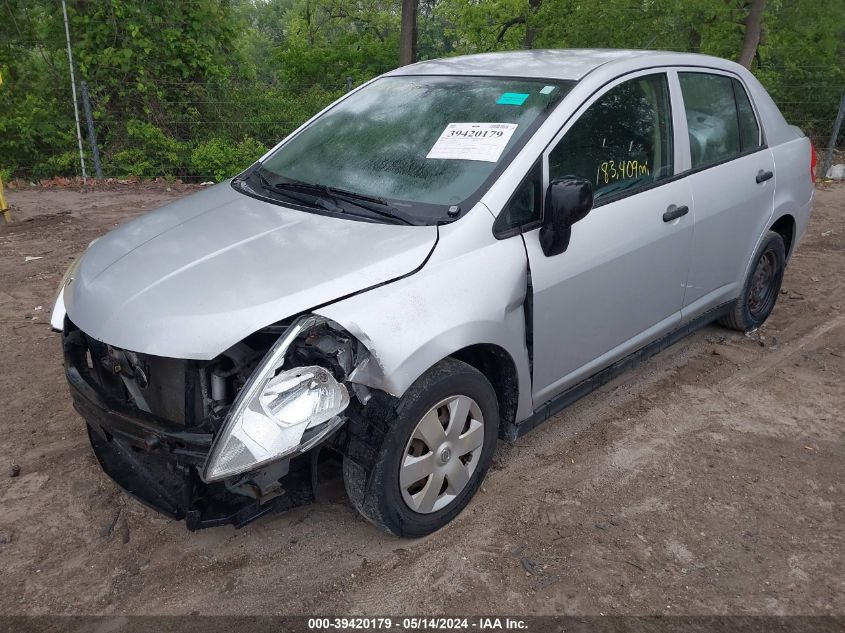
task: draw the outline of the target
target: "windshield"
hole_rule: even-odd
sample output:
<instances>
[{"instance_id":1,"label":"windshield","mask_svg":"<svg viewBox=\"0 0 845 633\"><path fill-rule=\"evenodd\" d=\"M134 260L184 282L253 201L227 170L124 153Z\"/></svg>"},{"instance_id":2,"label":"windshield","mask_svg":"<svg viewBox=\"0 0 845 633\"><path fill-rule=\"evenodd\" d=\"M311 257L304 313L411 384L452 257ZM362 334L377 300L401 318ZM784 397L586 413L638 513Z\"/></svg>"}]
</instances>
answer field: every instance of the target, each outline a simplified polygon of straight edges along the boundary
<instances>
[{"instance_id":1,"label":"windshield","mask_svg":"<svg viewBox=\"0 0 845 633\"><path fill-rule=\"evenodd\" d=\"M417 223L431 223L447 219L449 206L473 204L481 188L513 148L521 146L545 116L574 83L565 81L445 76L404 76L380 78L352 95L325 113L264 161L262 171L275 181L305 183L376 197L391 204L396 212Z\"/></svg>"}]
</instances>

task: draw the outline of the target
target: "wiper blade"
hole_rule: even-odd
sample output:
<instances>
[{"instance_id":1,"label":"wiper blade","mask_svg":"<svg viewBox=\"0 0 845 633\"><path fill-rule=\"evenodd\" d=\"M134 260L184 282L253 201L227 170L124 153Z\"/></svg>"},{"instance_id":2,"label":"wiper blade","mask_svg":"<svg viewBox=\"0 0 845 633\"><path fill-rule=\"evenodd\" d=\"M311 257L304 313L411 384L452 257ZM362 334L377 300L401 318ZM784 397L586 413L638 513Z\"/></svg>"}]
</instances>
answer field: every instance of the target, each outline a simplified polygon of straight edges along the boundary
<instances>
[{"instance_id":1,"label":"wiper blade","mask_svg":"<svg viewBox=\"0 0 845 633\"><path fill-rule=\"evenodd\" d=\"M314 207L321 208L335 212L342 212L343 209L322 197L312 194L304 197L296 194L296 190L301 188L288 187L288 183L272 183L262 174L260 170L256 170L256 174L261 182L263 188L274 193L280 194L298 202ZM315 191L310 188L306 191Z\"/></svg>"},{"instance_id":2,"label":"wiper blade","mask_svg":"<svg viewBox=\"0 0 845 633\"><path fill-rule=\"evenodd\" d=\"M345 200L350 202L380 216L409 225L413 225L412 222L402 217L395 212L395 208L382 198L357 193L331 187L326 187L330 194L336 199Z\"/></svg>"},{"instance_id":3,"label":"wiper blade","mask_svg":"<svg viewBox=\"0 0 845 633\"><path fill-rule=\"evenodd\" d=\"M267 188L289 196L291 192L301 191L313 195L331 199L335 206L332 210L338 212L346 211L336 203L341 200L349 202L374 214L397 222L413 226L412 222L396 214L394 207L384 199L355 192L323 185L297 181L283 181L272 184L258 169L257 173ZM317 197L321 202L326 202L324 198Z\"/></svg>"},{"instance_id":4,"label":"wiper blade","mask_svg":"<svg viewBox=\"0 0 845 633\"><path fill-rule=\"evenodd\" d=\"M393 208L391 204L387 202L384 198L363 194L356 192L339 188L326 186L326 189L333 194L349 198L373 203L388 208Z\"/></svg>"}]
</instances>

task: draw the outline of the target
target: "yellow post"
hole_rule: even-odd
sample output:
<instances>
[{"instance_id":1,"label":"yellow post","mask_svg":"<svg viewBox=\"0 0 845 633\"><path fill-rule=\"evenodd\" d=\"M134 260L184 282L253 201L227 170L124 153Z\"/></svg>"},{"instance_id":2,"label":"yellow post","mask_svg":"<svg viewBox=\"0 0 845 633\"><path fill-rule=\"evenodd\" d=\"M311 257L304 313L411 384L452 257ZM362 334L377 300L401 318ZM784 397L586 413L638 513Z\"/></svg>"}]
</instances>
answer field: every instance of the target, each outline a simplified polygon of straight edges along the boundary
<instances>
[{"instance_id":1,"label":"yellow post","mask_svg":"<svg viewBox=\"0 0 845 633\"><path fill-rule=\"evenodd\" d=\"M12 221L11 214L4 195L4 191L2 177L0 177L0 213L2 213L4 219L6 224L11 223ZM3 81L2 77L2 73L0 73L0 86L2 86Z\"/></svg>"},{"instance_id":2,"label":"yellow post","mask_svg":"<svg viewBox=\"0 0 845 633\"><path fill-rule=\"evenodd\" d=\"M12 222L10 211L5 199L3 186L2 177L0 177L0 213L1 211L6 225Z\"/></svg>"}]
</instances>

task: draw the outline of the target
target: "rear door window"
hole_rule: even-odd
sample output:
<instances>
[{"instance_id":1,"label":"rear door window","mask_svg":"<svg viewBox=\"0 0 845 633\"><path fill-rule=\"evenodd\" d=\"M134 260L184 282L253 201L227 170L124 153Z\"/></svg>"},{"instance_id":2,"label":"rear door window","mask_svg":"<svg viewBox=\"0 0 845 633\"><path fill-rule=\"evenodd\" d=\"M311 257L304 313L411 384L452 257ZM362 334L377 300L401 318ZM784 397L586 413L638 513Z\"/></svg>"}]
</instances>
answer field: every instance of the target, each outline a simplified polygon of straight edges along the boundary
<instances>
[{"instance_id":1,"label":"rear door window","mask_svg":"<svg viewBox=\"0 0 845 633\"><path fill-rule=\"evenodd\" d=\"M692 165L693 169L701 168L733 158L743 152L740 131L737 103L734 94L733 80L728 76L705 73L694 73L682 72L679 76L688 128Z\"/></svg>"}]
</instances>

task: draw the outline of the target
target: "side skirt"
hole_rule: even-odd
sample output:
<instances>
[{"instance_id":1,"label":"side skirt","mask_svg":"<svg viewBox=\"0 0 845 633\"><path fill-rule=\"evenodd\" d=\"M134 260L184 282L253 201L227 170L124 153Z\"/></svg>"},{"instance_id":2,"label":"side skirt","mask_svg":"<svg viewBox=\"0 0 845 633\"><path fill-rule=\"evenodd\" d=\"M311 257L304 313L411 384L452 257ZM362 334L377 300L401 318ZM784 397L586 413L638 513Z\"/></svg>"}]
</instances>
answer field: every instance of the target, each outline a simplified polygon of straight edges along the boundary
<instances>
[{"instance_id":1,"label":"side skirt","mask_svg":"<svg viewBox=\"0 0 845 633\"><path fill-rule=\"evenodd\" d=\"M677 329L648 344L571 387L543 404L529 417L518 423L512 425L507 429L506 436L512 441L526 434L576 401L629 370L641 364L656 354L728 313L734 301L730 301L706 312Z\"/></svg>"}]
</instances>

